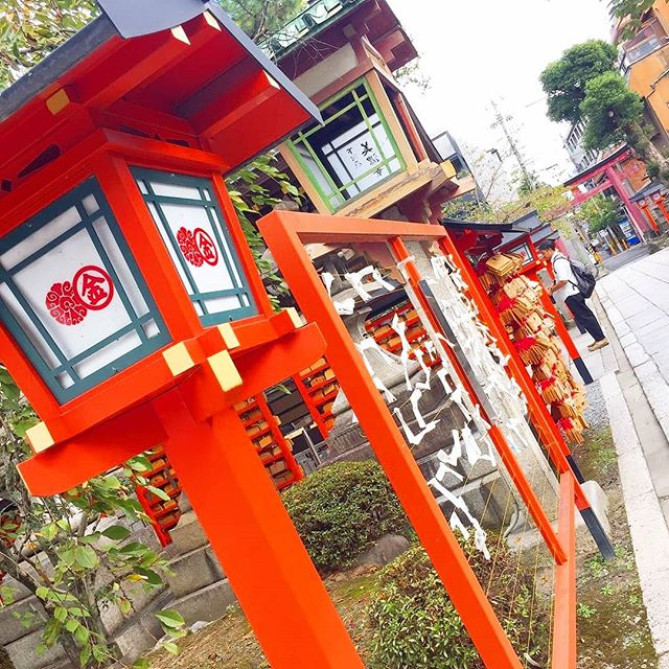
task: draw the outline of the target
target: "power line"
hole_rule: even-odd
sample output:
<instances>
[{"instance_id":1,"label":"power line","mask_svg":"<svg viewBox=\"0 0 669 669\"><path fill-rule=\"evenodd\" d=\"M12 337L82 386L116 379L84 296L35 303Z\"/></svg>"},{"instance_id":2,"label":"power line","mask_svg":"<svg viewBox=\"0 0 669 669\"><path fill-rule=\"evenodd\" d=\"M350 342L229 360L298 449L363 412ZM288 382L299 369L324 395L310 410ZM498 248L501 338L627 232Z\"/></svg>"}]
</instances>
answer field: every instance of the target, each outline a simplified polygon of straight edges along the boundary
<instances>
[{"instance_id":1,"label":"power line","mask_svg":"<svg viewBox=\"0 0 669 669\"><path fill-rule=\"evenodd\" d=\"M525 183L529 184L533 183L533 178L528 168L516 141L512 135L507 123L514 117L508 115L504 116L495 101L491 99L491 104L495 114L495 121L491 126L493 129L498 127L502 130L509 145L511 151L517 161L524 178Z\"/></svg>"}]
</instances>

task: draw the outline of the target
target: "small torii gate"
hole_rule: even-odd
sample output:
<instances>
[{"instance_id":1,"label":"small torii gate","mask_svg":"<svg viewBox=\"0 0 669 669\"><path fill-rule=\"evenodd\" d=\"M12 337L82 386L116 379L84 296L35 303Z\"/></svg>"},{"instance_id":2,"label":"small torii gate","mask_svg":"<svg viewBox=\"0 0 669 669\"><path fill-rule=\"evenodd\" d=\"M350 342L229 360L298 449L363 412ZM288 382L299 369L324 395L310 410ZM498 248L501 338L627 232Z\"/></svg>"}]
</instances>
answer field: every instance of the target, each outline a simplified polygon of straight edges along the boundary
<instances>
[{"instance_id":1,"label":"small torii gate","mask_svg":"<svg viewBox=\"0 0 669 669\"><path fill-rule=\"evenodd\" d=\"M571 208L575 208L608 189L613 188L629 214L631 223L640 239L645 241L645 234L649 229L648 225L638 207L632 200L625 187L618 166L633 155L630 148L623 147L608 157L564 183L565 187L569 188L574 197L571 203ZM604 180L595 187L584 193L577 186L603 176Z\"/></svg>"}]
</instances>

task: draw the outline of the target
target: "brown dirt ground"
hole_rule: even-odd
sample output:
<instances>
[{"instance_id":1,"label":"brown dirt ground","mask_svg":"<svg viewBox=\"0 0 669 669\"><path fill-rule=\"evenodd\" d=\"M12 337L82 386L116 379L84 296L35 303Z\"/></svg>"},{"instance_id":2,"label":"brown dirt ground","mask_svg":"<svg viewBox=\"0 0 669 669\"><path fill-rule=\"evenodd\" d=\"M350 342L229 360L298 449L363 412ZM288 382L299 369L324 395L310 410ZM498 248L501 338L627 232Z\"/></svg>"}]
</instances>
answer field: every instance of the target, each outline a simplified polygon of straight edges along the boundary
<instances>
[{"instance_id":1,"label":"brown dirt ground","mask_svg":"<svg viewBox=\"0 0 669 669\"><path fill-rule=\"evenodd\" d=\"M230 608L228 614L199 633L188 637L179 642L180 652L176 657L163 651L153 653L148 657L152 669L267 669L269 666L255 638L254 634L239 607L235 605ZM351 636L364 660L368 655L367 646L369 634L365 612L376 583L376 567L366 567L336 575L325 580L325 584Z\"/></svg>"}]
</instances>

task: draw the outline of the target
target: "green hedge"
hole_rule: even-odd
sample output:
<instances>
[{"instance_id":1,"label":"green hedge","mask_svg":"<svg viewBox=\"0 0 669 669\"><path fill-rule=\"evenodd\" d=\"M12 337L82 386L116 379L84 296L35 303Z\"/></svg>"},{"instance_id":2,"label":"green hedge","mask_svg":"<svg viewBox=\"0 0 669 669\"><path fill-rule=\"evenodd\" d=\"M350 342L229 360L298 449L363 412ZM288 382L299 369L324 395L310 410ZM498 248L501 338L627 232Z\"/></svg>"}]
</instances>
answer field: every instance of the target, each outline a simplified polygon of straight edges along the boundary
<instances>
[{"instance_id":1,"label":"green hedge","mask_svg":"<svg viewBox=\"0 0 669 669\"><path fill-rule=\"evenodd\" d=\"M349 567L352 561L385 534L401 534L408 537L411 533L410 525L381 467L374 461L358 462L339 462L319 470L288 490L283 496L284 503L317 569L324 575Z\"/></svg>"},{"instance_id":2,"label":"green hedge","mask_svg":"<svg viewBox=\"0 0 669 669\"><path fill-rule=\"evenodd\" d=\"M391 563L381 572L377 589L368 611L370 623L373 630L372 649L372 668L377 669L484 669L484 666L426 553L422 547L414 547ZM532 575L506 547L504 543L490 537L489 544L493 558L488 561L470 545L463 547L484 589L489 587L488 596L516 651L522 659L526 653L541 666L546 666L547 632L547 613L539 598L532 598ZM490 579L494 564L494 575Z\"/></svg>"}]
</instances>

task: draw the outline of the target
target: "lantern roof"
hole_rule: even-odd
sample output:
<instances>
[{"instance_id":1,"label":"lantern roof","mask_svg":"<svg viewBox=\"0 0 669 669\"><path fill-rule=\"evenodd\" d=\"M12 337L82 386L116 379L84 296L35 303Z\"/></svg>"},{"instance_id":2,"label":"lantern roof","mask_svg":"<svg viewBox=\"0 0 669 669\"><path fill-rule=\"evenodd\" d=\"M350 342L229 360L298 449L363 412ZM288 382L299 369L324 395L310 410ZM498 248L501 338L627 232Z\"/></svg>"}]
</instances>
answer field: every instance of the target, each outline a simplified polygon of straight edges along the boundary
<instances>
[{"instance_id":1,"label":"lantern roof","mask_svg":"<svg viewBox=\"0 0 669 669\"><path fill-rule=\"evenodd\" d=\"M321 119L317 107L291 82L213 0L142 0L142 12L137 12L135 0L97 0L105 12L63 44L9 88L0 93L0 180L3 167L24 153L27 168L52 141L54 131L67 123L83 125L85 117L119 113L131 122L133 117L154 121L157 127L174 127L198 139L205 148L220 155L230 172L285 138L306 122Z\"/></svg>"},{"instance_id":2,"label":"lantern roof","mask_svg":"<svg viewBox=\"0 0 669 669\"><path fill-rule=\"evenodd\" d=\"M651 181L634 195L629 199L633 202L637 203L644 199L663 192L667 188L661 182L657 181Z\"/></svg>"}]
</instances>

